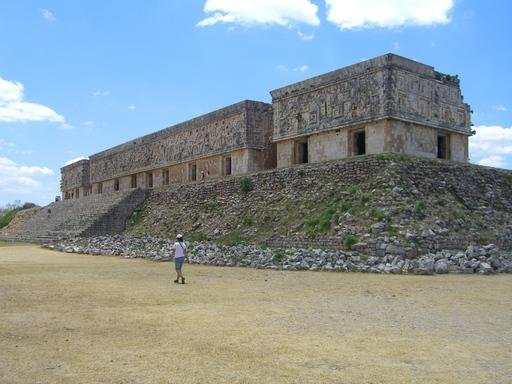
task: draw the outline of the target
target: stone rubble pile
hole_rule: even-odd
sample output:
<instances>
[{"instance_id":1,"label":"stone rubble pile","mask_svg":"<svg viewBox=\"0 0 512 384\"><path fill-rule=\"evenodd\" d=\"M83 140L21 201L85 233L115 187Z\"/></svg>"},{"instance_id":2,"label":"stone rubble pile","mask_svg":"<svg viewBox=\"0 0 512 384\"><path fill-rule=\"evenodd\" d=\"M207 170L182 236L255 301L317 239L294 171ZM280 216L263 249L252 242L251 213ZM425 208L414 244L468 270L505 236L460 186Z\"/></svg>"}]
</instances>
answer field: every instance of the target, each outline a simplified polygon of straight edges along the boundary
<instances>
[{"instance_id":1,"label":"stone rubble pile","mask_svg":"<svg viewBox=\"0 0 512 384\"><path fill-rule=\"evenodd\" d=\"M409 258L405 255L386 254L382 256L368 256L356 251L289 248L264 248L252 245L225 246L210 242L206 243L193 242L189 246L189 263L222 266L232 266L282 270L295 270L383 273L404 274L421 274L470 273L487 274L512 272L512 254L503 252L495 245L476 246L470 245L463 251L455 251L443 250L413 258ZM65 252L98 255L116 255L128 258L144 258L156 261L171 261L174 240L146 237L130 237L122 235L114 235L89 238L79 238L46 245L47 248Z\"/></svg>"}]
</instances>

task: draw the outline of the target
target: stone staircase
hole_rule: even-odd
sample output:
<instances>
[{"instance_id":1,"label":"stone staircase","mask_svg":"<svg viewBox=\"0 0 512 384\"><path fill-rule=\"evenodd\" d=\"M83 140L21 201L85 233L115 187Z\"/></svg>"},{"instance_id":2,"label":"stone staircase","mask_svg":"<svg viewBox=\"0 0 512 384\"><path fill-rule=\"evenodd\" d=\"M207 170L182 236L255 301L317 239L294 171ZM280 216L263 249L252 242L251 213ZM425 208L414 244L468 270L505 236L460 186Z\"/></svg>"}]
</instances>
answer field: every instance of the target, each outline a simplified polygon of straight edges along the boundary
<instances>
[{"instance_id":1,"label":"stone staircase","mask_svg":"<svg viewBox=\"0 0 512 384\"><path fill-rule=\"evenodd\" d=\"M0 240L33 242L41 243L80 236L85 237L107 234L115 234L123 231L127 220L132 214L136 207L145 200L145 191L141 189L135 189L126 191L119 191L97 195L91 195L76 199L55 202L41 208L30 217L14 226L8 226L0 231Z\"/></svg>"}]
</instances>

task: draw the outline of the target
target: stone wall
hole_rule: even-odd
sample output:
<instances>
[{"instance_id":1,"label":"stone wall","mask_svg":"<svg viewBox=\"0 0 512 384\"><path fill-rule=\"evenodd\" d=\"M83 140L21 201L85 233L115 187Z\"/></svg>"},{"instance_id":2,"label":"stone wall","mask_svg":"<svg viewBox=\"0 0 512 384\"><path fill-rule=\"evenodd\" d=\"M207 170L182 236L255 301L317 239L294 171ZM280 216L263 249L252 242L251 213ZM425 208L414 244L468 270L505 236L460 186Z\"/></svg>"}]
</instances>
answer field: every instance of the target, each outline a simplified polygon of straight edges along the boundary
<instances>
[{"instance_id":1,"label":"stone wall","mask_svg":"<svg viewBox=\"0 0 512 384\"><path fill-rule=\"evenodd\" d=\"M89 160L84 159L63 167L61 169L61 190L64 194L69 193L67 194L75 193L77 188L79 191L79 195L85 195L85 191L90 185L90 164Z\"/></svg>"},{"instance_id":2,"label":"stone wall","mask_svg":"<svg viewBox=\"0 0 512 384\"><path fill-rule=\"evenodd\" d=\"M253 101L244 101L154 133L137 139L91 156L91 182L96 183L124 176L176 165L180 163L216 156L245 148L264 150L269 146L269 137L271 133L271 106L267 104ZM177 176L175 180L184 180L185 169L176 169ZM201 168L197 167L198 173Z\"/></svg>"}]
</instances>

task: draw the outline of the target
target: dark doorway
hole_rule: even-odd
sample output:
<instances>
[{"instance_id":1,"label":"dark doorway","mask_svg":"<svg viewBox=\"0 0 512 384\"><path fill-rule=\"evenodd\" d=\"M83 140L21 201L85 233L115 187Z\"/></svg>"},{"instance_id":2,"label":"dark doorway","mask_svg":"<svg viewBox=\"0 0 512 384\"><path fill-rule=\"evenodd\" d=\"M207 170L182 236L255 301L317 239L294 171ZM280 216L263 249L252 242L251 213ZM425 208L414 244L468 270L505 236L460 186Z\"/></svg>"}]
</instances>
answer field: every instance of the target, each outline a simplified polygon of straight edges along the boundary
<instances>
[{"instance_id":1,"label":"dark doorway","mask_svg":"<svg viewBox=\"0 0 512 384\"><path fill-rule=\"evenodd\" d=\"M297 159L296 163L300 164L307 163L308 163L308 143L306 142L298 142L296 148Z\"/></svg>"},{"instance_id":2,"label":"dark doorway","mask_svg":"<svg viewBox=\"0 0 512 384\"><path fill-rule=\"evenodd\" d=\"M169 185L170 181L169 172L169 170L164 170L162 171L163 185Z\"/></svg>"},{"instance_id":3,"label":"dark doorway","mask_svg":"<svg viewBox=\"0 0 512 384\"><path fill-rule=\"evenodd\" d=\"M354 155L364 155L366 152L366 148L365 133L364 131L354 132Z\"/></svg>"},{"instance_id":4,"label":"dark doorway","mask_svg":"<svg viewBox=\"0 0 512 384\"><path fill-rule=\"evenodd\" d=\"M114 189L115 191L119 191L119 179L115 179L114 182Z\"/></svg>"},{"instance_id":5,"label":"dark doorway","mask_svg":"<svg viewBox=\"0 0 512 384\"><path fill-rule=\"evenodd\" d=\"M135 174L133 175L131 175L131 188L137 188L137 175Z\"/></svg>"},{"instance_id":6,"label":"dark doorway","mask_svg":"<svg viewBox=\"0 0 512 384\"><path fill-rule=\"evenodd\" d=\"M447 136L443 135L438 135L437 140L437 158L444 159L448 159L448 140Z\"/></svg>"},{"instance_id":7,"label":"dark doorway","mask_svg":"<svg viewBox=\"0 0 512 384\"><path fill-rule=\"evenodd\" d=\"M197 168L196 164L190 164L190 169L189 167L190 172L189 176L191 181L196 181L197 179Z\"/></svg>"},{"instance_id":8,"label":"dark doorway","mask_svg":"<svg viewBox=\"0 0 512 384\"><path fill-rule=\"evenodd\" d=\"M150 171L148 174L147 172L147 187L149 188L153 188L153 175Z\"/></svg>"},{"instance_id":9,"label":"dark doorway","mask_svg":"<svg viewBox=\"0 0 512 384\"><path fill-rule=\"evenodd\" d=\"M230 175L232 174L232 170L231 157L226 157L225 160L225 175Z\"/></svg>"}]
</instances>

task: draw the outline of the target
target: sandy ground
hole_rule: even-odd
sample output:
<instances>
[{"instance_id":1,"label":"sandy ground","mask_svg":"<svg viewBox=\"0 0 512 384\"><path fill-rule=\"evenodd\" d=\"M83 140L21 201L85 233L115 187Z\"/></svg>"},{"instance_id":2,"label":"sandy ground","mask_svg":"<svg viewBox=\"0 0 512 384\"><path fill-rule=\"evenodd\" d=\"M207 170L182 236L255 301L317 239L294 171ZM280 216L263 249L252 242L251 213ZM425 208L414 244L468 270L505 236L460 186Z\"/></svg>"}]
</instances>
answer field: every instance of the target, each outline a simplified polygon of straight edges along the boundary
<instances>
[{"instance_id":1,"label":"sandy ground","mask_svg":"<svg viewBox=\"0 0 512 384\"><path fill-rule=\"evenodd\" d=\"M189 284L179 285L171 283L171 264L113 257L63 254L31 246L5 246L0 246L0 383L395 383L512 383L512 275L488 276L401 276L346 273L290 272L184 265Z\"/></svg>"}]
</instances>

